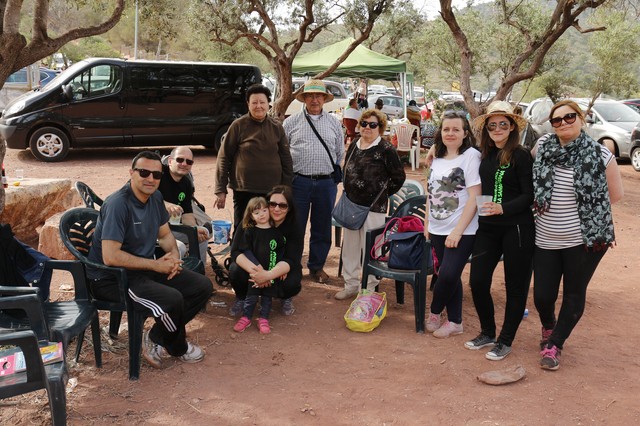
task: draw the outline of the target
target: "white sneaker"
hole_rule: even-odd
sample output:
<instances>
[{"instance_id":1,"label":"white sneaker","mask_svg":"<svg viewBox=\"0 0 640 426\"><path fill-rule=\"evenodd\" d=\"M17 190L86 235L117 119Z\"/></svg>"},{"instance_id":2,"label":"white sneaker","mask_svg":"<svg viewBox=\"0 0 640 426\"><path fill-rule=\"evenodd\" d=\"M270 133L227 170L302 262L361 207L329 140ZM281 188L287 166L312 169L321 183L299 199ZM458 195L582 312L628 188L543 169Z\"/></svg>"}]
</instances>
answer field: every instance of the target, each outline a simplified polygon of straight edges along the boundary
<instances>
[{"instance_id":1,"label":"white sneaker","mask_svg":"<svg viewBox=\"0 0 640 426\"><path fill-rule=\"evenodd\" d=\"M186 363L196 363L200 361L204 358L205 353L199 346L192 343L188 341L188 348L186 353L179 357L180 360Z\"/></svg>"},{"instance_id":2,"label":"white sneaker","mask_svg":"<svg viewBox=\"0 0 640 426\"><path fill-rule=\"evenodd\" d=\"M430 313L429 318L428 318L426 327L427 331L432 333L433 332L440 328L441 322L441 315L437 315L432 313Z\"/></svg>"},{"instance_id":3,"label":"white sneaker","mask_svg":"<svg viewBox=\"0 0 640 426\"><path fill-rule=\"evenodd\" d=\"M145 360L154 368L161 369L162 367L162 358L168 356L166 349L162 346L153 342L149 337L149 331L143 331L142 354Z\"/></svg>"},{"instance_id":4,"label":"white sneaker","mask_svg":"<svg viewBox=\"0 0 640 426\"><path fill-rule=\"evenodd\" d=\"M434 337L441 338L446 338L453 335L458 335L463 333L463 328L462 323L458 324L450 321L446 321L442 326L433 332Z\"/></svg>"}]
</instances>

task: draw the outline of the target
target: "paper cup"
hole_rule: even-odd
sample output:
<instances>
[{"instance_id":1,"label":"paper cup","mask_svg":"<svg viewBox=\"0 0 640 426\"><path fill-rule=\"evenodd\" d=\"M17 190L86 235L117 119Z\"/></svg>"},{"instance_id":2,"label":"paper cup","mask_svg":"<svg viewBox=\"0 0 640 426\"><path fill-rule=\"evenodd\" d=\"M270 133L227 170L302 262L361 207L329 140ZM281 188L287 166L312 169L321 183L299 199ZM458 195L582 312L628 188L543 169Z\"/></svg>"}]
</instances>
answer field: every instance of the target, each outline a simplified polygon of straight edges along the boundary
<instances>
[{"instance_id":1,"label":"paper cup","mask_svg":"<svg viewBox=\"0 0 640 426\"><path fill-rule=\"evenodd\" d=\"M15 172L15 176L17 180L22 181L24 178L24 169L16 169Z\"/></svg>"},{"instance_id":2,"label":"paper cup","mask_svg":"<svg viewBox=\"0 0 640 426\"><path fill-rule=\"evenodd\" d=\"M173 225L181 224L181 218L182 214L178 214L176 215L171 215L169 221L170 224L175 224Z\"/></svg>"},{"instance_id":3,"label":"paper cup","mask_svg":"<svg viewBox=\"0 0 640 426\"><path fill-rule=\"evenodd\" d=\"M488 212L482 207L484 203L493 201L492 200L492 196L490 195L477 195L476 198L477 207L479 216L487 216Z\"/></svg>"}]
</instances>

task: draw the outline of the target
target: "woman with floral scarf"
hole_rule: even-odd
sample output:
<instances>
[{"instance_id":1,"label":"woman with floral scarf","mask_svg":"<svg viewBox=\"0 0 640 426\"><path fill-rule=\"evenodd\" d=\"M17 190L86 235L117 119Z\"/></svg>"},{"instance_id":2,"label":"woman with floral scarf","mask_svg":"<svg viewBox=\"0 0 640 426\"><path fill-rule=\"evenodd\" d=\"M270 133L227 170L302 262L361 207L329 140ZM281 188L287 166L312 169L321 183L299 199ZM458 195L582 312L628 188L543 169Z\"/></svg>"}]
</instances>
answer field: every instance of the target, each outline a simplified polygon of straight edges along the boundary
<instances>
[{"instance_id":1,"label":"woman with floral scarf","mask_svg":"<svg viewBox=\"0 0 640 426\"><path fill-rule=\"evenodd\" d=\"M556 371L559 367L559 357L564 344L584 312L587 287L600 261L609 247L615 244L611 205L623 197L621 177L614 156L607 148L595 141L583 131L584 115L579 106L573 101L563 100L552 106L549 120L556 133L543 136L534 150L535 159L533 169L534 197L534 208L537 213L534 262L534 300L542 325L541 356L540 368ZM556 319L555 308L561 278L563 282L563 297L560 311Z\"/></svg>"}]
</instances>

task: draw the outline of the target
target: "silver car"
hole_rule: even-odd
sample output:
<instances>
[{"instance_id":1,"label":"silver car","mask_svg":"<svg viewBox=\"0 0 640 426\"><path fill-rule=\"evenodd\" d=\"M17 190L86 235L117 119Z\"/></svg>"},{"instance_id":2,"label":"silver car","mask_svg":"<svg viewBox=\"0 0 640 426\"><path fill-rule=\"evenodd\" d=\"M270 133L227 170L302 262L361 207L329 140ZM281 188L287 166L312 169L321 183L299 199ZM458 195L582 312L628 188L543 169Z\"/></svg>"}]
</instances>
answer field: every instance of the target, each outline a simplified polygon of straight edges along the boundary
<instances>
[{"instance_id":1,"label":"silver car","mask_svg":"<svg viewBox=\"0 0 640 426\"><path fill-rule=\"evenodd\" d=\"M587 134L597 141L608 147L617 157L630 158L631 138L632 129L640 122L640 114L621 102L613 100L596 100L585 120L585 130ZM549 113L553 104L548 98L542 98L532 101L524 114L538 136L552 132L552 128L548 120ZM589 101L584 99L574 99L583 110L587 110Z\"/></svg>"},{"instance_id":2,"label":"silver car","mask_svg":"<svg viewBox=\"0 0 640 426\"><path fill-rule=\"evenodd\" d=\"M404 110L402 101L402 97L393 95L383 95L377 94L368 97L368 102L369 108L374 108L375 103L378 99L382 99L383 105L382 111L391 119L399 118L404 117Z\"/></svg>"}]
</instances>

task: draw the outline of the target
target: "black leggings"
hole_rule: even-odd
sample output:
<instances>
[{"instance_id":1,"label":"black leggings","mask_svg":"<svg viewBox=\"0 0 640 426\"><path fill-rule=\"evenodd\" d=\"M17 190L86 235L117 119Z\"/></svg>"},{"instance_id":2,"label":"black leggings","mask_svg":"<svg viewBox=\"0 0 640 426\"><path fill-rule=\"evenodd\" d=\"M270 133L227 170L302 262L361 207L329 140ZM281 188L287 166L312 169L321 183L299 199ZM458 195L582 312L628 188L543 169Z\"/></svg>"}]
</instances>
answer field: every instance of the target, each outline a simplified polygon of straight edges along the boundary
<instances>
[{"instance_id":1,"label":"black leggings","mask_svg":"<svg viewBox=\"0 0 640 426\"><path fill-rule=\"evenodd\" d=\"M492 277L501 256L504 256L503 263L505 279L506 301L503 325L499 336L498 341L506 345L511 346L523 316L531 280L535 232L533 223L528 224L505 226L499 226L480 223L474 245L470 276L470 285L474 303L480 322L482 333L490 337L494 338L496 334L496 328L494 306L491 294Z\"/></svg>"},{"instance_id":2,"label":"black leggings","mask_svg":"<svg viewBox=\"0 0 640 426\"><path fill-rule=\"evenodd\" d=\"M581 245L565 249L555 250L542 249L536 246L534 257L534 302L539 314L542 325L545 329L554 329L548 341L561 349L584 312L587 287L600 261L607 250L595 251L588 251ZM563 298L557 321L555 314L555 303L558 296L561 277L563 281Z\"/></svg>"},{"instance_id":3,"label":"black leggings","mask_svg":"<svg viewBox=\"0 0 640 426\"><path fill-rule=\"evenodd\" d=\"M297 295L301 291L302 269L301 267L289 271L286 278L278 282L276 289L278 298L290 298ZM249 274L234 262L232 262L229 268L229 279L237 299L242 300L246 298L249 287Z\"/></svg>"},{"instance_id":4,"label":"black leggings","mask_svg":"<svg viewBox=\"0 0 640 426\"><path fill-rule=\"evenodd\" d=\"M446 306L448 320L461 325L462 319L462 307L463 289L461 279L461 275L464 268L472 251L475 235L463 235L460 240L457 248L445 248L445 241L448 236L437 235L430 234L430 238L439 263L438 274L434 285L433 298L429 312L440 315Z\"/></svg>"}]
</instances>

